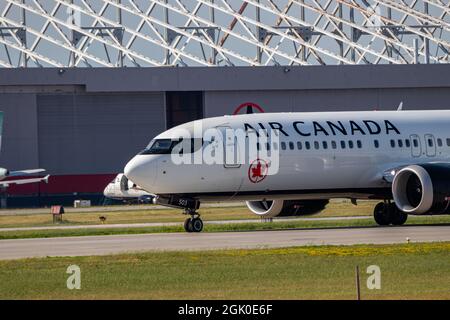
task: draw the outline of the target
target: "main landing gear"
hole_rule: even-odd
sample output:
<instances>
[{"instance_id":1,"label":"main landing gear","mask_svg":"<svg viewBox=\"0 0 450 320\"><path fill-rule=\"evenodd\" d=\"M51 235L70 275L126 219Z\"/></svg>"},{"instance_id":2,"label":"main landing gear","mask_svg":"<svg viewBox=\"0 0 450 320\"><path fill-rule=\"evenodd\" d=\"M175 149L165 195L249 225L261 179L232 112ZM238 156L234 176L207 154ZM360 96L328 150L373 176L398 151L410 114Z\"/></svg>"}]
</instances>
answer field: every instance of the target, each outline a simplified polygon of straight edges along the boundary
<instances>
[{"instance_id":1,"label":"main landing gear","mask_svg":"<svg viewBox=\"0 0 450 320\"><path fill-rule=\"evenodd\" d=\"M402 225L407 221L408 215L397 208L396 204L389 201L384 201L386 202L381 202L376 205L374 209L374 219L378 225Z\"/></svg>"},{"instance_id":2,"label":"main landing gear","mask_svg":"<svg viewBox=\"0 0 450 320\"><path fill-rule=\"evenodd\" d=\"M184 214L188 214L192 216L191 217L186 219L184 223L184 228L186 232L201 232L203 229L203 222L201 219L199 214L195 212L195 210L190 209L186 209Z\"/></svg>"}]
</instances>

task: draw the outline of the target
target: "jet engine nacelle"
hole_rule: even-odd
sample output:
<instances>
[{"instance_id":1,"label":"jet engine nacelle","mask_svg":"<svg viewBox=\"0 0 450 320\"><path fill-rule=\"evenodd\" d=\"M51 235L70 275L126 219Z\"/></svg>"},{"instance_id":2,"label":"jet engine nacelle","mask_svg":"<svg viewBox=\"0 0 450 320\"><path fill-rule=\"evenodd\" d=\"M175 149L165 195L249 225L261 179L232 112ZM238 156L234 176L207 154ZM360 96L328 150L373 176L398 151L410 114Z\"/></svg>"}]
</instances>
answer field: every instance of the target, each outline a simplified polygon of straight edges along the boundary
<instances>
[{"instance_id":1,"label":"jet engine nacelle","mask_svg":"<svg viewBox=\"0 0 450 320\"><path fill-rule=\"evenodd\" d=\"M272 218L278 216L294 216L309 215L317 213L323 210L329 201L327 200L265 200L261 201L246 201L248 208L254 213L259 216L263 218Z\"/></svg>"},{"instance_id":2,"label":"jet engine nacelle","mask_svg":"<svg viewBox=\"0 0 450 320\"><path fill-rule=\"evenodd\" d=\"M8 170L4 168L0 168L0 180L4 179L5 178L9 175L9 170Z\"/></svg>"},{"instance_id":3,"label":"jet engine nacelle","mask_svg":"<svg viewBox=\"0 0 450 320\"><path fill-rule=\"evenodd\" d=\"M449 206L450 194L450 165L446 164L432 163L431 164L411 165L404 168L397 172L393 179L392 190L394 200L398 208L405 213L416 215L429 214L444 214L450 212Z\"/></svg>"}]
</instances>

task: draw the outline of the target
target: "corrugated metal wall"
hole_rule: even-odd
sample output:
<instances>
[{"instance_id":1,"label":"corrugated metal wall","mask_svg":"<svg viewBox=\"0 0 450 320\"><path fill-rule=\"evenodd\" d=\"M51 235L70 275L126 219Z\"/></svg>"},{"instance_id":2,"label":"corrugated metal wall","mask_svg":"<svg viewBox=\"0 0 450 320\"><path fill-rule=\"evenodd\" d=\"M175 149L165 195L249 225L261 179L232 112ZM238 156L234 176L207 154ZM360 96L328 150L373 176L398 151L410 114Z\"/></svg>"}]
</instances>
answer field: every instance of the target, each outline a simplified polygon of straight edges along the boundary
<instances>
[{"instance_id":1,"label":"corrugated metal wall","mask_svg":"<svg viewBox=\"0 0 450 320\"><path fill-rule=\"evenodd\" d=\"M38 118L39 154L39 164L53 174L97 174L121 172L126 162L149 142L151 137L157 134L165 129L164 110L164 95L160 93L132 94L106 94L37 94Z\"/></svg>"},{"instance_id":2,"label":"corrugated metal wall","mask_svg":"<svg viewBox=\"0 0 450 320\"><path fill-rule=\"evenodd\" d=\"M0 96L0 109L4 114L4 118L0 156L0 166L12 170L27 168L37 168L39 164L38 159L37 112L35 95L26 93L14 94L2 93Z\"/></svg>"}]
</instances>

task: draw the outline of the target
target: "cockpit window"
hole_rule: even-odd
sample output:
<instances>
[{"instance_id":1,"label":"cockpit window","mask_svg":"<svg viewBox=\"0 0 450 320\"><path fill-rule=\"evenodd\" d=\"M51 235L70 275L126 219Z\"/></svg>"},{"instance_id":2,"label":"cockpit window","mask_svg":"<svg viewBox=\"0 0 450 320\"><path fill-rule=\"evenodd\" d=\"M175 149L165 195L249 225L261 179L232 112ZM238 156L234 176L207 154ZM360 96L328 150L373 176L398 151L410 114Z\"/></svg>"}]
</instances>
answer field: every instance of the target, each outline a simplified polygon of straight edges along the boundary
<instances>
[{"instance_id":1,"label":"cockpit window","mask_svg":"<svg viewBox=\"0 0 450 320\"><path fill-rule=\"evenodd\" d=\"M140 153L141 155L152 154L169 154L173 151L174 152L178 152L179 154L188 153L192 153L197 151L201 149L205 142L201 138L185 139L181 138L178 140L166 139L162 139L152 140L148 146Z\"/></svg>"},{"instance_id":2,"label":"cockpit window","mask_svg":"<svg viewBox=\"0 0 450 320\"><path fill-rule=\"evenodd\" d=\"M177 142L170 139L159 139L157 140L153 140L150 143L140 154L144 155L147 154L170 154L172 150L173 147Z\"/></svg>"}]
</instances>

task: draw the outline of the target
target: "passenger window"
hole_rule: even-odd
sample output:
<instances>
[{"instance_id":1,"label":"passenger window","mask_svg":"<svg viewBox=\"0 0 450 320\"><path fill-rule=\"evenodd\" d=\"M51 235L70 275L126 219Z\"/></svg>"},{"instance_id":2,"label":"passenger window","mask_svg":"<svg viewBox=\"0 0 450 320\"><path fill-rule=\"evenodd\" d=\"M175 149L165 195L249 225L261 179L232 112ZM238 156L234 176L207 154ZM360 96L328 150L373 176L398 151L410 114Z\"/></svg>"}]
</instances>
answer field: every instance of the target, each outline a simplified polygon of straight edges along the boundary
<instances>
[{"instance_id":1,"label":"passenger window","mask_svg":"<svg viewBox=\"0 0 450 320\"><path fill-rule=\"evenodd\" d=\"M286 150L286 143L285 142L281 142L281 148L282 150Z\"/></svg>"},{"instance_id":2,"label":"passenger window","mask_svg":"<svg viewBox=\"0 0 450 320\"><path fill-rule=\"evenodd\" d=\"M270 144L268 143L266 143L266 146L267 150L270 150Z\"/></svg>"},{"instance_id":3,"label":"passenger window","mask_svg":"<svg viewBox=\"0 0 450 320\"><path fill-rule=\"evenodd\" d=\"M398 142L398 147L402 148L403 146L403 140L399 139Z\"/></svg>"},{"instance_id":4,"label":"passenger window","mask_svg":"<svg viewBox=\"0 0 450 320\"><path fill-rule=\"evenodd\" d=\"M327 142L325 141L322 142L323 149L327 149L328 147Z\"/></svg>"},{"instance_id":5,"label":"passenger window","mask_svg":"<svg viewBox=\"0 0 450 320\"><path fill-rule=\"evenodd\" d=\"M309 150L310 148L310 142L308 141L306 141L305 144L306 149Z\"/></svg>"},{"instance_id":6,"label":"passenger window","mask_svg":"<svg viewBox=\"0 0 450 320\"><path fill-rule=\"evenodd\" d=\"M442 147L442 139L438 138L437 141L437 145L440 147Z\"/></svg>"},{"instance_id":7,"label":"passenger window","mask_svg":"<svg viewBox=\"0 0 450 320\"><path fill-rule=\"evenodd\" d=\"M378 140L374 140L374 144L375 148L379 148L379 141Z\"/></svg>"},{"instance_id":8,"label":"passenger window","mask_svg":"<svg viewBox=\"0 0 450 320\"><path fill-rule=\"evenodd\" d=\"M349 147L351 150L354 146L354 145L353 141L349 141Z\"/></svg>"},{"instance_id":9,"label":"passenger window","mask_svg":"<svg viewBox=\"0 0 450 320\"><path fill-rule=\"evenodd\" d=\"M297 143L297 149L300 150L302 149L302 144L299 140Z\"/></svg>"},{"instance_id":10,"label":"passenger window","mask_svg":"<svg viewBox=\"0 0 450 320\"><path fill-rule=\"evenodd\" d=\"M344 150L346 146L345 141L342 141L342 139L340 142L342 150L343 148Z\"/></svg>"},{"instance_id":11,"label":"passenger window","mask_svg":"<svg viewBox=\"0 0 450 320\"><path fill-rule=\"evenodd\" d=\"M293 142L289 142L289 146L290 150L294 150L294 143Z\"/></svg>"},{"instance_id":12,"label":"passenger window","mask_svg":"<svg viewBox=\"0 0 450 320\"><path fill-rule=\"evenodd\" d=\"M409 139L405 139L405 145L408 149L410 146L410 140Z\"/></svg>"},{"instance_id":13,"label":"passenger window","mask_svg":"<svg viewBox=\"0 0 450 320\"><path fill-rule=\"evenodd\" d=\"M447 138L446 140L447 146L449 146L450 148L450 138Z\"/></svg>"},{"instance_id":14,"label":"passenger window","mask_svg":"<svg viewBox=\"0 0 450 320\"><path fill-rule=\"evenodd\" d=\"M390 144L393 149L395 146L395 141L394 140L390 140Z\"/></svg>"},{"instance_id":15,"label":"passenger window","mask_svg":"<svg viewBox=\"0 0 450 320\"><path fill-rule=\"evenodd\" d=\"M315 149L319 149L319 142L315 141L314 142L314 147Z\"/></svg>"},{"instance_id":16,"label":"passenger window","mask_svg":"<svg viewBox=\"0 0 450 320\"><path fill-rule=\"evenodd\" d=\"M331 143L332 149L336 149L337 147L336 142L335 141L331 141Z\"/></svg>"},{"instance_id":17,"label":"passenger window","mask_svg":"<svg viewBox=\"0 0 450 320\"><path fill-rule=\"evenodd\" d=\"M362 142L359 140L357 140L357 146L359 149L362 148Z\"/></svg>"}]
</instances>

